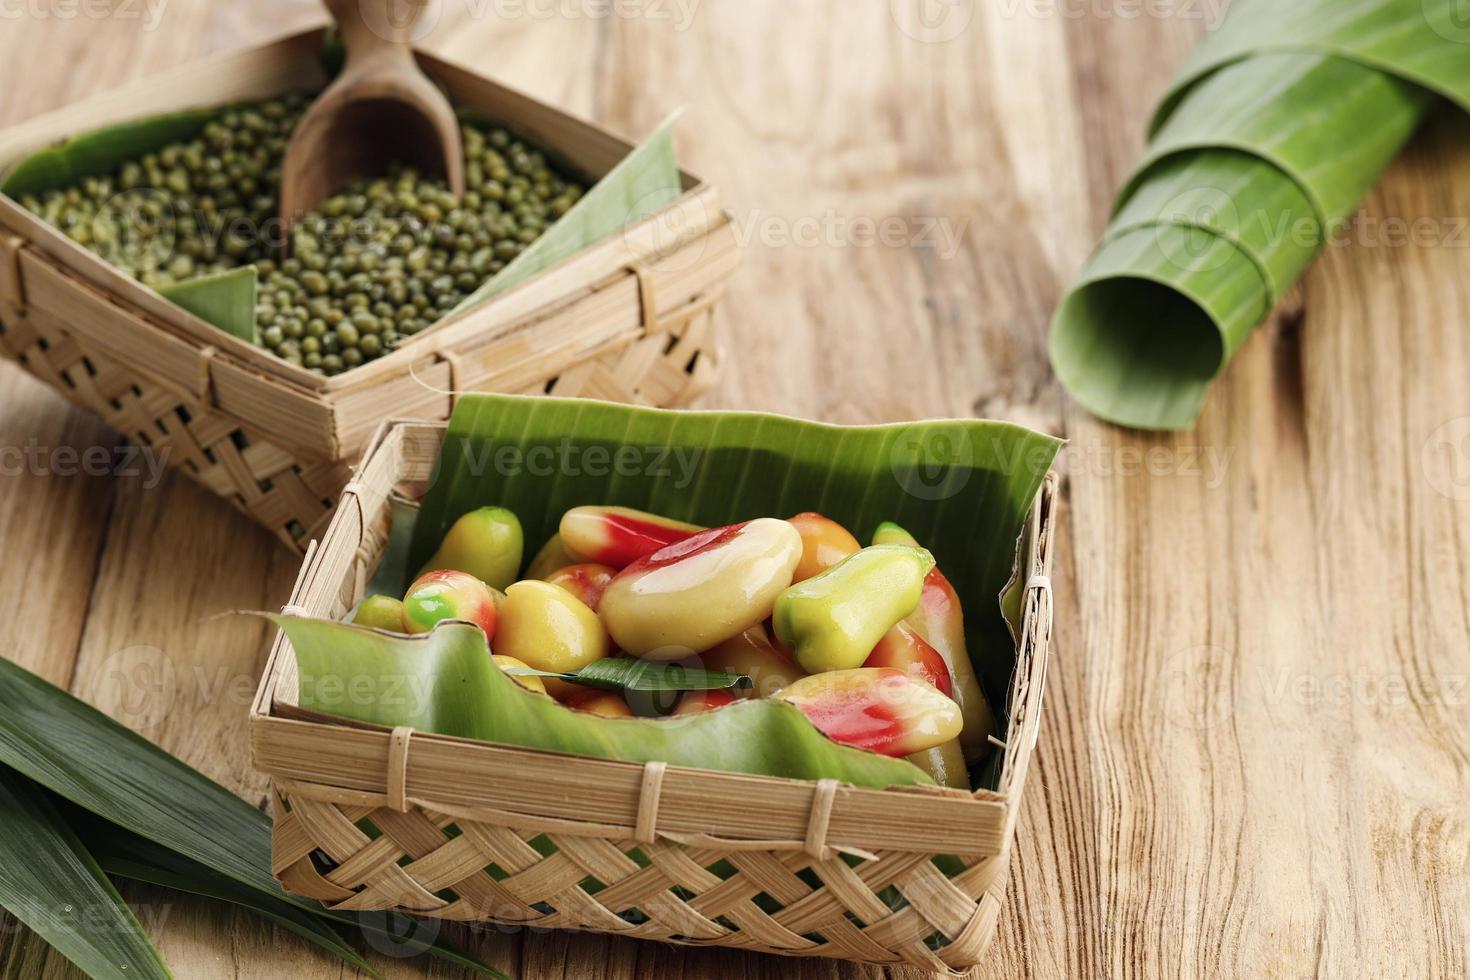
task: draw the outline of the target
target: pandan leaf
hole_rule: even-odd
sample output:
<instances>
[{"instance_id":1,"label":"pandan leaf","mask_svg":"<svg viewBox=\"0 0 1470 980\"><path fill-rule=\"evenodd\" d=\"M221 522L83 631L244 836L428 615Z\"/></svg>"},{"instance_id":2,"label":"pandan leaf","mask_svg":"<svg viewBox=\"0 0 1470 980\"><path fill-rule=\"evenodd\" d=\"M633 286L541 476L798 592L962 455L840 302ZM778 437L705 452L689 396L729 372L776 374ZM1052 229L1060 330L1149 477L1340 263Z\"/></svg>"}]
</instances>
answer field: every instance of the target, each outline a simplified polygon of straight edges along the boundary
<instances>
[{"instance_id":1,"label":"pandan leaf","mask_svg":"<svg viewBox=\"0 0 1470 980\"><path fill-rule=\"evenodd\" d=\"M89 976L101 980L137 980L141 978L167 978L172 976L132 913L89 852L41 790L14 769L0 769L0 904Z\"/></svg>"},{"instance_id":2,"label":"pandan leaf","mask_svg":"<svg viewBox=\"0 0 1470 980\"><path fill-rule=\"evenodd\" d=\"M270 818L224 788L105 715L8 660L0 659L0 764L11 767L66 800L241 883L272 894L280 891L269 869Z\"/></svg>"},{"instance_id":3,"label":"pandan leaf","mask_svg":"<svg viewBox=\"0 0 1470 980\"><path fill-rule=\"evenodd\" d=\"M58 145L44 149L21 161L9 170L0 186L0 191L11 197L65 188L87 177L100 176L109 173L125 162L136 159L171 143L191 139L203 130L206 124L225 111L227 107L190 109L121 123L74 137Z\"/></svg>"},{"instance_id":4,"label":"pandan leaf","mask_svg":"<svg viewBox=\"0 0 1470 980\"><path fill-rule=\"evenodd\" d=\"M1140 428L1175 429L1191 426L1203 403L1209 384L1367 192L1428 112L1437 92L1470 109L1470 22L1464 17L1464 0L1236 0L1223 26L1211 35L1183 71L1156 114L1145 159L1120 193L1111 228L1053 320L1049 349L1058 378L1082 406L1107 420Z\"/></svg>"},{"instance_id":5,"label":"pandan leaf","mask_svg":"<svg viewBox=\"0 0 1470 980\"><path fill-rule=\"evenodd\" d=\"M255 313L258 277L254 266L245 266L216 274L200 277L160 289L161 295L207 322L234 336L251 343L257 343L258 333Z\"/></svg>"},{"instance_id":6,"label":"pandan leaf","mask_svg":"<svg viewBox=\"0 0 1470 980\"><path fill-rule=\"evenodd\" d=\"M598 689L621 692L626 691L661 692L723 690L733 688L748 688L752 686L752 679L745 675L685 667L677 663L658 663L634 659L607 658L593 662L576 672L564 673L543 671L527 668L510 668L504 672L513 676L532 676L557 679Z\"/></svg>"},{"instance_id":7,"label":"pandan leaf","mask_svg":"<svg viewBox=\"0 0 1470 980\"><path fill-rule=\"evenodd\" d=\"M446 620L425 635L402 636L326 620L270 615L292 641L300 671L299 703L302 708L384 726L408 725L422 731L600 758L637 762L659 760L681 766L800 779L834 778L860 787L879 787L928 784L930 779L908 762L842 746L821 735L798 709L783 701L768 699L741 701L716 711L671 719L609 718L567 708L548 697L521 687L494 666L483 631L471 624Z\"/></svg>"},{"instance_id":8,"label":"pandan leaf","mask_svg":"<svg viewBox=\"0 0 1470 980\"><path fill-rule=\"evenodd\" d=\"M505 267L457 306L452 314L478 306L490 298L657 211L677 199L683 190L675 156L672 133L674 117L669 118L647 139L604 176L553 225Z\"/></svg>"},{"instance_id":9,"label":"pandan leaf","mask_svg":"<svg viewBox=\"0 0 1470 980\"><path fill-rule=\"evenodd\" d=\"M335 922L346 923L395 939L408 933L401 915L371 921L327 912L314 903L284 893L270 871L270 818L215 782L93 708L10 661L0 658L0 763L98 818L262 895ZM428 944L409 939L404 945L492 977L504 975L445 943Z\"/></svg>"}]
</instances>

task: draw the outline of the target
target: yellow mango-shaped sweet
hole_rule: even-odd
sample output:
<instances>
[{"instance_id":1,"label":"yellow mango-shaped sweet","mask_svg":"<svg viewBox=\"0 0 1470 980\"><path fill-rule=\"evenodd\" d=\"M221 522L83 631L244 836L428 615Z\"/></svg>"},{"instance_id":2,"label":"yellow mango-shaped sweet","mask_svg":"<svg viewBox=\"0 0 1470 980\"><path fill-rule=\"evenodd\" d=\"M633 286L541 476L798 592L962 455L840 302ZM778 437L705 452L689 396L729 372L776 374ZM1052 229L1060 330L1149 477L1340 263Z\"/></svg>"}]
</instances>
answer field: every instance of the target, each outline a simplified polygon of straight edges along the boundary
<instances>
[{"instance_id":1,"label":"yellow mango-shaped sweet","mask_svg":"<svg viewBox=\"0 0 1470 980\"><path fill-rule=\"evenodd\" d=\"M647 659L670 661L706 651L769 617L777 596L789 585L803 549L799 533L785 520L764 518L701 532L658 551L628 566L610 583L602 598L599 613L614 641L627 653Z\"/></svg>"}]
</instances>

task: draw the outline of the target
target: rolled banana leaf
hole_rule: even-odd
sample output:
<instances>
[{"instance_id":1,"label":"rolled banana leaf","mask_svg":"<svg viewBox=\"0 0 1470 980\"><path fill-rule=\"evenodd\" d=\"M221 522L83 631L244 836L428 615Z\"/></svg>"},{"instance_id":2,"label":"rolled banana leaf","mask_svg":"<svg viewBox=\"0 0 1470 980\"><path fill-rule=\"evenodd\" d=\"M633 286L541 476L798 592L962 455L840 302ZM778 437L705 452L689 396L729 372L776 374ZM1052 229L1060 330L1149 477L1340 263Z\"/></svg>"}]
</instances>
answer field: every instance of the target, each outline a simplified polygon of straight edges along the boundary
<instances>
[{"instance_id":1,"label":"rolled banana leaf","mask_svg":"<svg viewBox=\"0 0 1470 980\"><path fill-rule=\"evenodd\" d=\"M1346 220L1441 96L1470 110L1470 12L1460 0L1235 0L1227 19L1186 65L1154 117L1144 161L1119 194L1110 227L1051 323L1050 354L1057 376L1081 406L1108 421L1142 429L1181 429L1193 425L1212 380Z\"/></svg>"}]
</instances>

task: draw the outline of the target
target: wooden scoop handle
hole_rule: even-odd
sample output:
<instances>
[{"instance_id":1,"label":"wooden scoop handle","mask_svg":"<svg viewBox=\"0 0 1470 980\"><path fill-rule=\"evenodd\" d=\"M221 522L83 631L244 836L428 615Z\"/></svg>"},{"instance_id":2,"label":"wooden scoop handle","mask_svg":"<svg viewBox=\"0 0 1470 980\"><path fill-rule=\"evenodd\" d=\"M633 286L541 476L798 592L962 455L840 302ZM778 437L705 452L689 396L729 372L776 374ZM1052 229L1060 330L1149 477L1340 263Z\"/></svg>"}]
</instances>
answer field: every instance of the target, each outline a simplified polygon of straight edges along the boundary
<instances>
[{"instance_id":1,"label":"wooden scoop handle","mask_svg":"<svg viewBox=\"0 0 1470 980\"><path fill-rule=\"evenodd\" d=\"M349 62L380 57L410 58L414 30L428 5L427 0L324 0L324 4L334 18L349 56Z\"/></svg>"}]
</instances>

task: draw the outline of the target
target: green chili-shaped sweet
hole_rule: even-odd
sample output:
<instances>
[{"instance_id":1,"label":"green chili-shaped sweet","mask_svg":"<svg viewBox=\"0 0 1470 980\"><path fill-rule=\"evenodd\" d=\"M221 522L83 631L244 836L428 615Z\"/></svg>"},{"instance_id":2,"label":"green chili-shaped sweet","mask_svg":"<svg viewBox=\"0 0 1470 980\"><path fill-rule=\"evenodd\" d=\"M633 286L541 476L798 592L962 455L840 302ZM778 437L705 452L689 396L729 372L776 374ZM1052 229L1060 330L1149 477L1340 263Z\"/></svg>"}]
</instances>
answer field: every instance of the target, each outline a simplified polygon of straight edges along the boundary
<instances>
[{"instance_id":1,"label":"green chili-shaped sweet","mask_svg":"<svg viewBox=\"0 0 1470 980\"><path fill-rule=\"evenodd\" d=\"M853 669L862 665L888 630L915 610L919 602L925 576L935 565L929 552L911 547L890 545L865 548L822 573L786 588L776 601L773 618L777 638L808 673Z\"/></svg>"},{"instance_id":2,"label":"green chili-shaped sweet","mask_svg":"<svg viewBox=\"0 0 1470 980\"><path fill-rule=\"evenodd\" d=\"M995 732L994 717L980 685L967 649L961 602L953 587L937 566L926 577L919 606L907 618L907 623L944 658L952 679L952 695L964 711L965 725L960 739L967 761L977 761L990 751L989 737ZM916 540L899 525L884 521L873 535L873 545L901 544L918 547Z\"/></svg>"},{"instance_id":3,"label":"green chili-shaped sweet","mask_svg":"<svg viewBox=\"0 0 1470 980\"><path fill-rule=\"evenodd\" d=\"M443 570L462 571L474 576L492 588L503 591L516 581L522 561L524 544L521 524L514 513L504 507L482 507L461 516L451 527L434 555L420 571L421 575L430 571Z\"/></svg>"}]
</instances>

